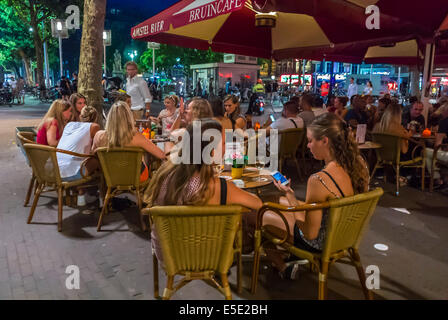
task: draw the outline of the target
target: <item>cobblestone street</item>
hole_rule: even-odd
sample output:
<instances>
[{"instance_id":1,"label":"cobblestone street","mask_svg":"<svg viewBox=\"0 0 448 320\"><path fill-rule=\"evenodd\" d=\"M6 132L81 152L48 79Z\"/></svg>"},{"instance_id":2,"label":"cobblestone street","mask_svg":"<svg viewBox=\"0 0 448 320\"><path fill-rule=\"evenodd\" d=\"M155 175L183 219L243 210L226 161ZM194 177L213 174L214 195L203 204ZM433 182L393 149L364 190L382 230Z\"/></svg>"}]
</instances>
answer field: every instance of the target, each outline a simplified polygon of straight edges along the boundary
<instances>
[{"instance_id":1,"label":"cobblestone street","mask_svg":"<svg viewBox=\"0 0 448 320\"><path fill-rule=\"evenodd\" d=\"M39 105L29 99L25 106L0 107L0 299L153 299L152 261L149 235L140 231L138 213L135 206L121 212L112 211L105 219L103 232L96 232L98 217L97 202L86 208L72 208L64 205L62 233L57 231L57 198L54 192L44 194L39 201L32 224L25 223L31 208L22 206L32 173L15 141L15 127L37 125L49 105ZM394 184L385 184L385 191L362 242L360 252L364 267L377 264L381 273L381 288L374 291L376 299L448 299L448 251L445 246L448 241L448 195L436 192L432 194L409 187L403 187L399 198L393 196ZM270 266L263 266L257 293L254 297L249 293L252 259L246 258L244 265L243 293L240 297L233 289L233 299L315 299L317 295L317 276L302 268L298 281L282 280ZM328 295L329 299L362 299L363 297L355 269L345 265L335 265L330 271ZM174 295L172 299L222 299L221 294L200 281L194 281ZM65 283L68 276L65 272L68 265L77 265L80 270L80 290L67 290ZM303 198L305 193L305 183L295 186L297 196ZM234 290L236 282L236 267L231 268L230 284ZM372 247L377 243L387 244L390 250L383 252ZM160 269L160 293L167 280ZM160 106L152 108L152 113L158 114Z\"/></svg>"}]
</instances>

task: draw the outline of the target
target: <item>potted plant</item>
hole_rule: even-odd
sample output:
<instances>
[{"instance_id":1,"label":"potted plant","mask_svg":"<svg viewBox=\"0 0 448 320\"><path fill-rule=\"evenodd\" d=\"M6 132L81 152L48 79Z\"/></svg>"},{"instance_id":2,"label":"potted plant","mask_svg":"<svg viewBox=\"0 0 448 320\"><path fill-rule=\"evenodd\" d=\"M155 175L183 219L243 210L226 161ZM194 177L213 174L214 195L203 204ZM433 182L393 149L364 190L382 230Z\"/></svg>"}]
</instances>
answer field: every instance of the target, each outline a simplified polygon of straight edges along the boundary
<instances>
[{"instance_id":1,"label":"potted plant","mask_svg":"<svg viewBox=\"0 0 448 320\"><path fill-rule=\"evenodd\" d=\"M238 179L242 177L244 167L247 162L247 156L245 156L240 152L235 152L231 153L230 158L226 160L226 163L232 165L231 170L231 175L233 179Z\"/></svg>"}]
</instances>

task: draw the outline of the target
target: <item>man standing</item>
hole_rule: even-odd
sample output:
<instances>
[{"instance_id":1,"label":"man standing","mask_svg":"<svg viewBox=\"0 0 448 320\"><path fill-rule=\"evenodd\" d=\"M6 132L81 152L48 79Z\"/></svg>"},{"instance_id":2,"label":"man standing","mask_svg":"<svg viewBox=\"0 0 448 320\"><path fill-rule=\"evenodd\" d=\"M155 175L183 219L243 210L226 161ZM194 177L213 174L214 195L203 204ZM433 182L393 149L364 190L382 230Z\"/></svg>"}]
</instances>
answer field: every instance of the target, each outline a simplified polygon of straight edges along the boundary
<instances>
[{"instance_id":1,"label":"man standing","mask_svg":"<svg viewBox=\"0 0 448 320\"><path fill-rule=\"evenodd\" d=\"M127 75L126 93L131 96L131 103L132 101L131 109L135 120L149 117L150 109L150 105L152 101L152 97L149 90L148 86L146 82L141 76L137 76L138 71L138 67L136 63L132 61L126 63L125 67ZM146 116L145 113L145 108L146 110Z\"/></svg>"},{"instance_id":2,"label":"man standing","mask_svg":"<svg viewBox=\"0 0 448 320\"><path fill-rule=\"evenodd\" d=\"M349 99L349 101L351 101L351 97L358 94L358 89L357 85L354 81L354 79L355 78L351 77L349 87L348 85L348 90L347 95Z\"/></svg>"}]
</instances>

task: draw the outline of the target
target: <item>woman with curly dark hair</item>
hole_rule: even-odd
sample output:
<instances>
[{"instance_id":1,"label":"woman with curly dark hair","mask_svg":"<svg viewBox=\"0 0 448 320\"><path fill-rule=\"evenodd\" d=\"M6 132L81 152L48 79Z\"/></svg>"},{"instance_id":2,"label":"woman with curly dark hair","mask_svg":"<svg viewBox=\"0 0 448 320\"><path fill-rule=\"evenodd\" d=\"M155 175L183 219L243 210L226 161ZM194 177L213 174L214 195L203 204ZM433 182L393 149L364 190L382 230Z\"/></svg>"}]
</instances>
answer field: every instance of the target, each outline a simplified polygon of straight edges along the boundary
<instances>
[{"instance_id":1,"label":"woman with curly dark hair","mask_svg":"<svg viewBox=\"0 0 448 320\"><path fill-rule=\"evenodd\" d=\"M275 185L286 196L280 198L280 203L289 206L298 206L304 204L324 202L331 199L344 197L366 192L368 190L369 178L368 168L361 157L356 143L347 126L339 117L332 113L326 113L316 118L307 129L308 146L315 159L325 161L325 166L323 170L310 176L308 182L305 202L296 199L294 191L288 185L284 186L274 181ZM328 213L326 209L306 212L296 212L285 216L290 227L290 234L294 236L289 240L297 247L313 252L321 252L325 242ZM277 252L266 251L283 277L293 278L298 264L286 264ZM268 214L264 219L264 224L272 225L279 228L284 229L284 224L278 216L273 214Z\"/></svg>"}]
</instances>

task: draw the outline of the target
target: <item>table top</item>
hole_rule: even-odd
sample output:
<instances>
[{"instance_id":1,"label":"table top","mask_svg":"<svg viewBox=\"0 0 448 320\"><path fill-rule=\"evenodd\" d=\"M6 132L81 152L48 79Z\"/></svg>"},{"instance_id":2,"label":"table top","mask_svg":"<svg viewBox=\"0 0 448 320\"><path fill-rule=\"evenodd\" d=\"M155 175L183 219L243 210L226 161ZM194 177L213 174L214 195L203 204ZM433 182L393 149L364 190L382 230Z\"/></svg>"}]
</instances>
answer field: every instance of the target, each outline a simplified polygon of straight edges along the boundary
<instances>
[{"instance_id":1,"label":"table top","mask_svg":"<svg viewBox=\"0 0 448 320\"><path fill-rule=\"evenodd\" d=\"M258 188L269 185L273 182L272 177L269 173L269 171L264 169L261 170L260 175L257 168L253 167L246 167L243 171L243 176L239 179L231 179L231 171L225 171L219 176L231 180L242 180L244 183L244 187L241 187L241 189L247 189Z\"/></svg>"},{"instance_id":2,"label":"table top","mask_svg":"<svg viewBox=\"0 0 448 320\"><path fill-rule=\"evenodd\" d=\"M429 139L427 140L435 139L435 135L425 136L424 136L421 134L414 134L413 136L412 134L412 138L417 139Z\"/></svg>"},{"instance_id":3,"label":"table top","mask_svg":"<svg viewBox=\"0 0 448 320\"><path fill-rule=\"evenodd\" d=\"M382 147L381 144L370 141L364 141L366 142L362 144L358 144L358 148L361 150L372 149L377 149Z\"/></svg>"}]
</instances>

